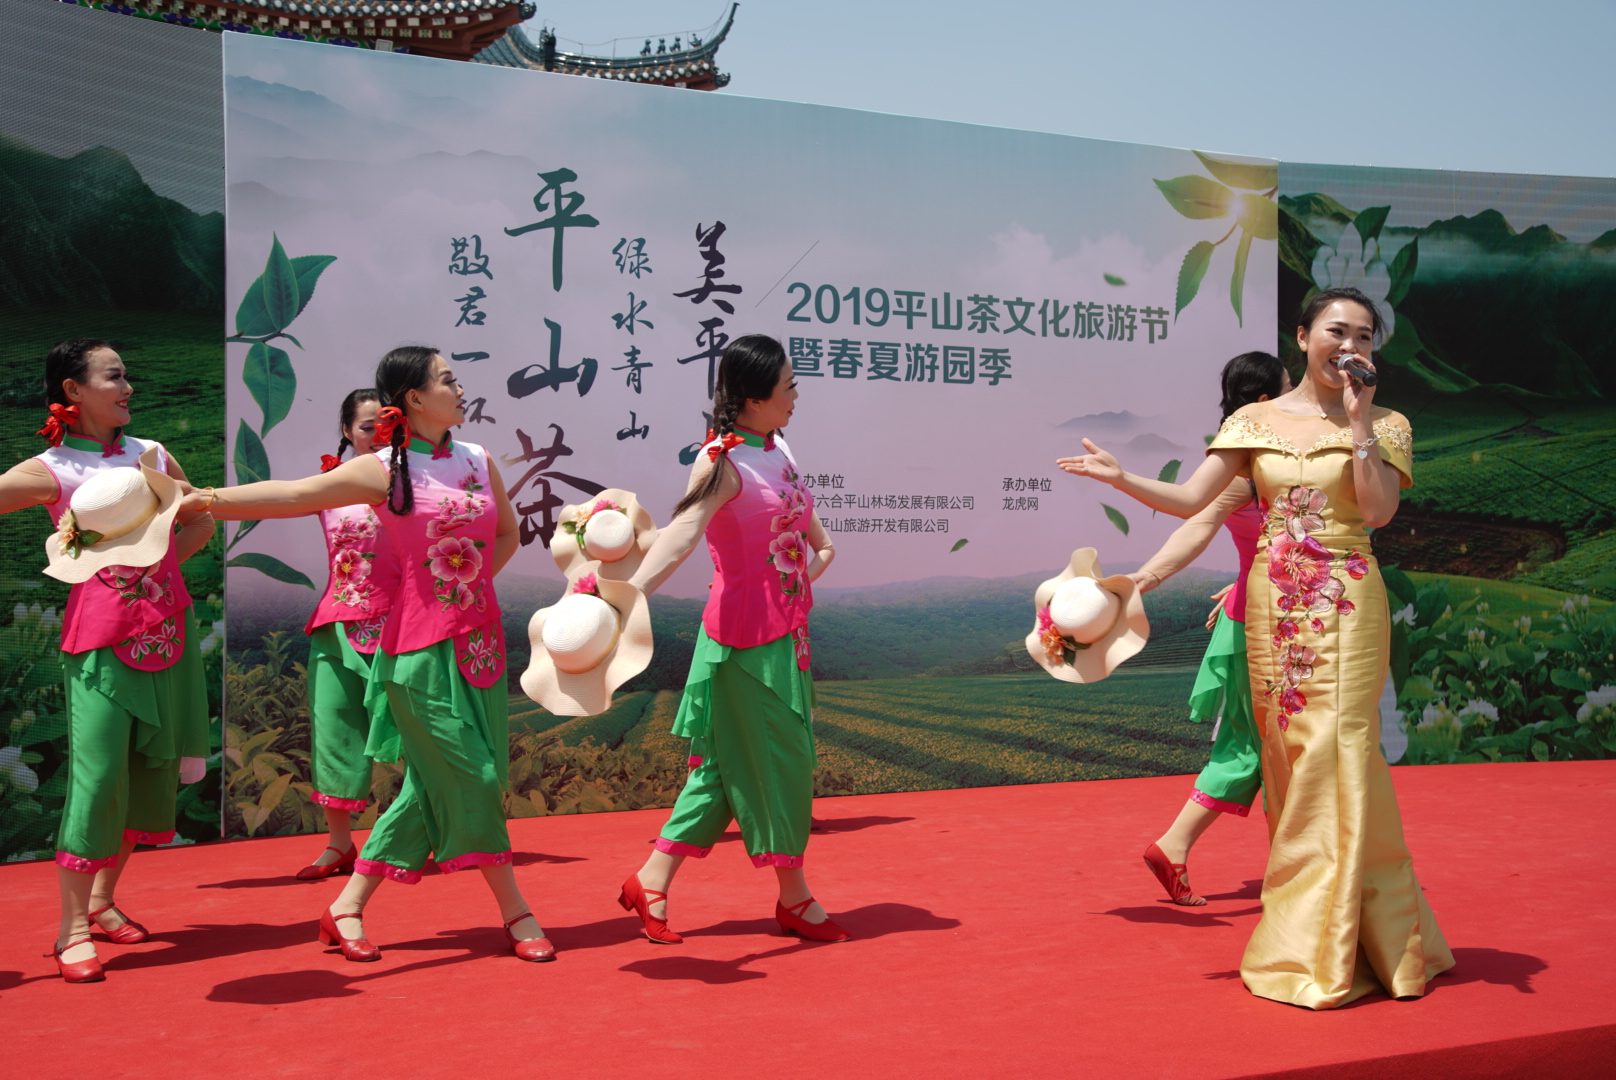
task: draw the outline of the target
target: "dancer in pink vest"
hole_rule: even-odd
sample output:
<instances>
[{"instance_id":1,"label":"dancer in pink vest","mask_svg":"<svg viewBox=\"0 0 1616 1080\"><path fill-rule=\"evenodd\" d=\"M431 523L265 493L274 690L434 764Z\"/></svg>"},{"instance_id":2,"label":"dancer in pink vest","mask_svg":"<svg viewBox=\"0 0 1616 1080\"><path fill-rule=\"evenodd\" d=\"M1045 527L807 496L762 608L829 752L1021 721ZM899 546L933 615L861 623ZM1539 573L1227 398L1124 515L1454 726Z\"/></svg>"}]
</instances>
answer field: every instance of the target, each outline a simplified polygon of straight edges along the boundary
<instances>
[{"instance_id":1,"label":"dancer in pink vest","mask_svg":"<svg viewBox=\"0 0 1616 1080\"><path fill-rule=\"evenodd\" d=\"M311 640L307 667L314 802L324 807L330 844L313 863L297 871L298 880L318 880L351 870L358 853L351 841L351 814L367 809L374 762L365 752L370 728L366 694L371 665L399 580L399 572L383 532L383 521L369 504L360 503L319 512L330 567L327 585L305 629ZM322 473L341 465L343 452L351 446L355 457L371 454L379 401L374 388L352 390L341 404L337 454L322 456Z\"/></svg>"},{"instance_id":2,"label":"dancer in pink vest","mask_svg":"<svg viewBox=\"0 0 1616 1080\"><path fill-rule=\"evenodd\" d=\"M211 517L195 511L175 516L149 510L114 539L126 543L143 528L148 534L138 547L161 557L148 566L107 565L72 587L61 621L69 747L66 796L55 843L62 904L60 930L53 950L61 975L69 982L97 981L105 977L90 933L98 929L119 945L146 941L147 931L124 915L114 903L114 890L136 844L167 844L174 836L177 785L201 780L208 747L207 694L203 683L199 635L179 564L204 547L215 529ZM46 394L50 416L41 432L51 448L0 475L0 513L44 504L57 527L58 561L84 559L81 569L93 564L101 534L77 529L69 510L80 487L115 470L140 469L142 457L151 468L183 484L186 475L162 444L125 435L132 389L123 360L105 340L75 339L58 344L46 359Z\"/></svg>"},{"instance_id":3,"label":"dancer in pink vest","mask_svg":"<svg viewBox=\"0 0 1616 1080\"><path fill-rule=\"evenodd\" d=\"M1234 583L1213 598L1220 601L1206 621L1212 634L1190 695L1190 719L1215 723L1210 758L1169 830L1146 850L1143 860L1176 905L1203 906L1207 901L1190 889L1187 858L1198 838L1223 814L1246 817L1261 787L1261 738L1254 721L1245 643L1246 579L1252 566L1265 513L1248 478L1236 478L1212 504L1187 520L1140 570L1131 575L1142 593L1150 591L1197 559L1223 526L1234 541L1239 569ZM1245 405L1275 398L1291 389L1290 377L1277 357L1263 352L1249 352L1230 359L1221 374L1223 420Z\"/></svg>"},{"instance_id":4,"label":"dancer in pink vest","mask_svg":"<svg viewBox=\"0 0 1616 1080\"><path fill-rule=\"evenodd\" d=\"M775 913L782 930L817 941L841 941L849 937L814 900L802 870L810 826L815 758L811 724L813 698L808 627L813 582L833 558L832 545L779 431L790 421L797 397L793 374L778 340L750 334L729 344L717 369L713 405L714 431L693 469L689 489L630 582L650 594L673 573L705 534L716 570L674 732L692 740L690 776L646 864L624 883L619 903L639 915L649 941L672 944L683 939L666 926L666 895L685 857L704 858L732 820L737 820L753 865L774 867L780 891Z\"/></svg>"},{"instance_id":5,"label":"dancer in pink vest","mask_svg":"<svg viewBox=\"0 0 1616 1080\"><path fill-rule=\"evenodd\" d=\"M367 453L316 476L191 493L186 504L211 509L221 518L292 517L361 503L375 507L401 578L371 666L366 698L372 721L366 752L377 761L405 761L401 793L377 822L342 893L321 916L319 938L352 961L377 961L381 951L364 937L360 912L384 879L417 883L430 856L445 873L477 867L497 898L508 944L522 960L547 961L556 955L516 884L503 806L509 759L504 637L493 578L517 549L517 522L499 474L483 447L450 439L449 429L464 422L463 393L446 361L432 348L408 345L389 352L378 365L374 382L384 406L378 416L374 445L390 447L388 461Z\"/></svg>"}]
</instances>

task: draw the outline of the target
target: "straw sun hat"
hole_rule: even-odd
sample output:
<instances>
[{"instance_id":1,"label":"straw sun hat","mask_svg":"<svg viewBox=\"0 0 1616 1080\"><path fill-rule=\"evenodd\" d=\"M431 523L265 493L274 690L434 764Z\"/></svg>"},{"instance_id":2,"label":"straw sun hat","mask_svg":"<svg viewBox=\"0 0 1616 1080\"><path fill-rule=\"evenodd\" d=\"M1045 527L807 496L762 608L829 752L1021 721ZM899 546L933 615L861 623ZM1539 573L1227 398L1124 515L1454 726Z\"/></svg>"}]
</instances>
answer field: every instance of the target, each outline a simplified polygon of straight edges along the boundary
<instances>
[{"instance_id":1,"label":"straw sun hat","mask_svg":"<svg viewBox=\"0 0 1616 1080\"><path fill-rule=\"evenodd\" d=\"M600 563L595 572L602 577L626 582L638 569L658 532L651 515L638 503L635 493L608 487L586 503L563 507L558 519L559 526L552 540L551 553L561 571L571 581L582 575L584 563Z\"/></svg>"},{"instance_id":2,"label":"straw sun hat","mask_svg":"<svg viewBox=\"0 0 1616 1080\"><path fill-rule=\"evenodd\" d=\"M1124 575L1101 577L1095 548L1083 548L1073 552L1069 564L1057 577L1044 581L1035 592L1036 628L1024 639L1029 655L1056 679L1079 683L1097 682L1107 677L1120 663L1138 653L1148 641L1149 630L1141 595L1132 579Z\"/></svg>"},{"instance_id":3,"label":"straw sun hat","mask_svg":"<svg viewBox=\"0 0 1616 1080\"><path fill-rule=\"evenodd\" d=\"M175 517L181 501L177 483L164 472L154 468L159 450L155 447L140 455L138 468L112 468L91 477L73 492L68 510L63 513L56 532L45 541L49 563L44 573L62 581L74 584L89 580L102 570L116 566L146 568L160 561L168 551Z\"/></svg>"},{"instance_id":4,"label":"straw sun hat","mask_svg":"<svg viewBox=\"0 0 1616 1080\"><path fill-rule=\"evenodd\" d=\"M555 604L537 611L529 622L530 663L520 682L526 694L555 715L595 715L609 708L614 690L647 667L652 655L652 638L646 596L626 580L638 569L658 532L653 520L632 492L608 487L586 503L562 508L550 552L567 580L568 592Z\"/></svg>"},{"instance_id":5,"label":"straw sun hat","mask_svg":"<svg viewBox=\"0 0 1616 1080\"><path fill-rule=\"evenodd\" d=\"M566 716L596 715L610 707L612 691L648 667L652 654L652 632L645 593L629 583L600 576L595 563L587 563L583 574L555 604L535 612L528 626L532 658L520 681L523 691L551 713Z\"/></svg>"}]
</instances>

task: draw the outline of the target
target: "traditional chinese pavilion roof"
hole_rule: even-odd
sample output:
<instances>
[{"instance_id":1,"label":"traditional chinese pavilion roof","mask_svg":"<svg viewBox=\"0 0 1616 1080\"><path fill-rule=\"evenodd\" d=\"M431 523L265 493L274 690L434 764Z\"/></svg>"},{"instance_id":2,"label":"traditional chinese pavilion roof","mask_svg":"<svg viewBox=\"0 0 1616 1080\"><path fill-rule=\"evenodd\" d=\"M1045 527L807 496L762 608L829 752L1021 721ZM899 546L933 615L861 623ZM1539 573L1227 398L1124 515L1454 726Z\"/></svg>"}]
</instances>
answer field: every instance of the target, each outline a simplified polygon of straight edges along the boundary
<instances>
[{"instance_id":1,"label":"traditional chinese pavilion roof","mask_svg":"<svg viewBox=\"0 0 1616 1080\"><path fill-rule=\"evenodd\" d=\"M547 28L541 30L537 43L514 27L473 57L474 62L624 81L711 90L727 85L731 77L717 68L716 54L731 28L739 3L733 3L720 29L705 41L694 34L674 38L676 45L688 38L691 46L673 51L653 51L649 38L639 55L604 57L559 51L556 36ZM658 44L666 47L665 37Z\"/></svg>"},{"instance_id":2,"label":"traditional chinese pavilion roof","mask_svg":"<svg viewBox=\"0 0 1616 1080\"><path fill-rule=\"evenodd\" d=\"M206 4L184 0L136 0L131 4L93 0L62 0L77 5L215 31L256 34L464 60L471 59L521 21L532 17L536 9L528 0L286 0L209 0Z\"/></svg>"}]
</instances>

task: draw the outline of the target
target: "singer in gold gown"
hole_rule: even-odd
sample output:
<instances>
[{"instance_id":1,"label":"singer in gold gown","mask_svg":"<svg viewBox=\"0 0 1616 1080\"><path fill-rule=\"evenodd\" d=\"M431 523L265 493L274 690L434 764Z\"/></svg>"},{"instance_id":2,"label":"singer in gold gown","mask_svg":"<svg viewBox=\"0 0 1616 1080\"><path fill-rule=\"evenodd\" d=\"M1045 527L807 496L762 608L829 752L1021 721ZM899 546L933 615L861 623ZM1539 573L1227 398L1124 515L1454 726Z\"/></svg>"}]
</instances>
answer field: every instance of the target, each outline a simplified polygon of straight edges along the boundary
<instances>
[{"instance_id":1,"label":"singer in gold gown","mask_svg":"<svg viewBox=\"0 0 1616 1080\"><path fill-rule=\"evenodd\" d=\"M1423 996L1429 979L1455 963L1414 873L1387 762L1380 751L1379 700L1387 676L1391 625L1386 592L1370 543L1369 528L1389 522L1412 479L1413 435L1404 416L1373 404L1375 388L1349 373L1377 378L1369 357L1384 328L1373 300L1354 288L1325 289L1308 302L1299 321L1296 343L1307 359L1307 372L1292 392L1231 414L1208 448L1208 459L1183 486L1126 473L1114 457L1085 439L1087 454L1059 460L1062 470L1110 484L1156 510L1182 515L1199 512L1238 475L1251 477L1266 517L1247 584L1247 650L1271 844L1262 890L1262 916L1245 950L1240 975L1252 994L1312 1009L1330 1009L1380 990L1402 999Z\"/></svg>"},{"instance_id":2,"label":"singer in gold gown","mask_svg":"<svg viewBox=\"0 0 1616 1080\"><path fill-rule=\"evenodd\" d=\"M1354 451L1351 428L1329 418L1298 419L1261 402L1230 417L1210 447L1250 450L1249 472L1268 511L1248 583L1247 623L1255 721L1262 736L1262 761L1271 846L1263 887L1263 914L1240 964L1243 981L1257 995L1317 1009L1332 1008L1381 989L1396 997L1421 996L1430 977L1452 966L1454 961L1415 877L1386 760L1380 750L1379 703L1390 650L1390 617L1386 593L1356 500L1349 460ZM1370 413L1376 453L1400 474L1400 487L1412 485L1412 434L1402 415L1378 407Z\"/></svg>"}]
</instances>

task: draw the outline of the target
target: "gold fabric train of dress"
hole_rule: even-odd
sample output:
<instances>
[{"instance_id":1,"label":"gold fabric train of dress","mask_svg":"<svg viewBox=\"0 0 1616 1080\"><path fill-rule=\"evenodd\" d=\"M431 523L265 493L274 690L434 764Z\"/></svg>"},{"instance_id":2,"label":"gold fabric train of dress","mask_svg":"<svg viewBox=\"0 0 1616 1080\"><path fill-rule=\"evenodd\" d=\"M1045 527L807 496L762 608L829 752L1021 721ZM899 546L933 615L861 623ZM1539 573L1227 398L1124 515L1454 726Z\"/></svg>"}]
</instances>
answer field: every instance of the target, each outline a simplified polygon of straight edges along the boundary
<instances>
[{"instance_id":1,"label":"gold fabric train of dress","mask_svg":"<svg viewBox=\"0 0 1616 1080\"><path fill-rule=\"evenodd\" d=\"M1384 587L1358 506L1351 463L1352 434L1345 421L1291 417L1262 402L1231 416L1209 447L1252 450L1250 474L1269 513L1248 582L1247 639L1255 720L1263 738L1262 761L1271 848L1262 888L1262 916L1241 960L1242 981L1255 995L1314 1009L1331 1009L1378 990L1399 998L1422 996L1428 979L1455 963L1415 877L1387 762L1381 753L1378 705L1389 661L1390 616ZM1371 420L1380 456L1400 472L1404 489L1412 485L1412 437L1405 417L1377 407ZM1306 445L1315 432L1328 427L1304 454L1275 425Z\"/></svg>"}]
</instances>

